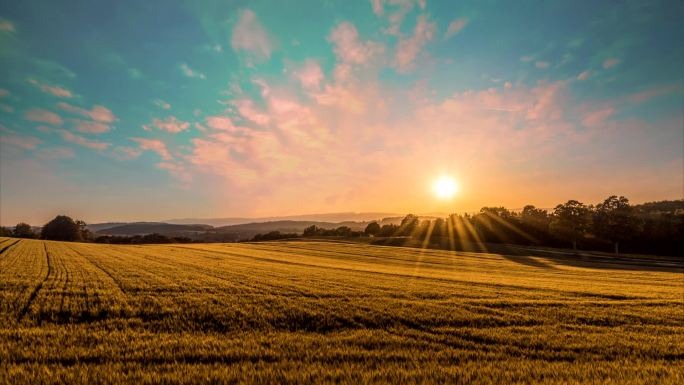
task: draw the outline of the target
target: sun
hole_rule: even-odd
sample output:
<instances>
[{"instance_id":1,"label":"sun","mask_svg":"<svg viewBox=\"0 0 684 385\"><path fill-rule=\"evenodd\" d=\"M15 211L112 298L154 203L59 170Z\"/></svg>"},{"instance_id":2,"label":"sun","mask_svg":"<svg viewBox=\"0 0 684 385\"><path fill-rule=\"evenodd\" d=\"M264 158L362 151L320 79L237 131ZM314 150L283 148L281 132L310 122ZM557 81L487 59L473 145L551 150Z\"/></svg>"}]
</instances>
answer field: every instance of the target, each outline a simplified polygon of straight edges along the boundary
<instances>
[{"instance_id":1,"label":"sun","mask_svg":"<svg viewBox=\"0 0 684 385\"><path fill-rule=\"evenodd\" d=\"M457 182L454 178L450 176L444 175L436 179L433 183L433 191L437 198L446 200L451 199L458 193L459 187Z\"/></svg>"}]
</instances>

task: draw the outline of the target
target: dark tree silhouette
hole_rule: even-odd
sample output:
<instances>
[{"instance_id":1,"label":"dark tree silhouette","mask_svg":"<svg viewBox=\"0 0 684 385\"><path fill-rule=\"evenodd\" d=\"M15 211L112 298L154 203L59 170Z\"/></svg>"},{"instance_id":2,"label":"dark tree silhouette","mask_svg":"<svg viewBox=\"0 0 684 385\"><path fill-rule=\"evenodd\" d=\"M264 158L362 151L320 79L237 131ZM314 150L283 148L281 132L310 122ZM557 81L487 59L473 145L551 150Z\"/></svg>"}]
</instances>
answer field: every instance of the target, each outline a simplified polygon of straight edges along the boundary
<instances>
[{"instance_id":1,"label":"dark tree silhouette","mask_svg":"<svg viewBox=\"0 0 684 385\"><path fill-rule=\"evenodd\" d=\"M29 224L22 222L16 225L12 233L13 236L19 238L35 238L36 236L32 228Z\"/></svg>"},{"instance_id":2,"label":"dark tree silhouette","mask_svg":"<svg viewBox=\"0 0 684 385\"><path fill-rule=\"evenodd\" d=\"M419 220L418 217L412 214L408 214L403 218L399 227L397 235L410 236L414 231L419 224Z\"/></svg>"},{"instance_id":3,"label":"dark tree silhouette","mask_svg":"<svg viewBox=\"0 0 684 385\"><path fill-rule=\"evenodd\" d=\"M571 240L573 245L573 249L577 250L577 243L578 239L582 238L589 228L590 222L590 209L582 203L575 200L570 200L566 203L557 205L554 211L551 226L552 230L562 238Z\"/></svg>"},{"instance_id":4,"label":"dark tree silhouette","mask_svg":"<svg viewBox=\"0 0 684 385\"><path fill-rule=\"evenodd\" d=\"M59 215L42 227L41 238L49 240L72 241L78 241L82 240L81 227L70 217L63 215Z\"/></svg>"},{"instance_id":5,"label":"dark tree silhouette","mask_svg":"<svg viewBox=\"0 0 684 385\"><path fill-rule=\"evenodd\" d=\"M634 210L630 205L628 199L623 196L618 197L614 195L607 198L601 203L596 206L593 221L593 232L597 235L613 242L615 254L619 256L619 242L627 240L635 236L642 226L641 221L634 214Z\"/></svg>"},{"instance_id":6,"label":"dark tree silhouette","mask_svg":"<svg viewBox=\"0 0 684 385\"><path fill-rule=\"evenodd\" d=\"M376 222L370 222L366 227L364 231L365 234L374 236L378 234L379 233L381 229L380 225Z\"/></svg>"}]
</instances>

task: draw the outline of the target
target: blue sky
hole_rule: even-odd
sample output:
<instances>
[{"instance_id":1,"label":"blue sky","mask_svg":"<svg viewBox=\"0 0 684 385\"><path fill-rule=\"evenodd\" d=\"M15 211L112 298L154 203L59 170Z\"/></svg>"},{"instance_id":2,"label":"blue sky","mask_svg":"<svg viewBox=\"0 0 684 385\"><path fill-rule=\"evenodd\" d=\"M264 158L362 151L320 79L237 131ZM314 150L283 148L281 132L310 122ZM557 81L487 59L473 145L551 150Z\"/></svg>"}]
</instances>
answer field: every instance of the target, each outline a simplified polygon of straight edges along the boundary
<instances>
[{"instance_id":1,"label":"blue sky","mask_svg":"<svg viewBox=\"0 0 684 385\"><path fill-rule=\"evenodd\" d=\"M637 202L684 197L683 81L684 55L682 47L684 3L675 1L598 2L588 1L379 1L241 1L154 2L44 1L6 2L0 5L0 138L0 223L10 225L22 219L38 225L59 212L88 220L156 220L178 217L260 216L343 211L444 212L476 210L485 205L517 207L530 203L546 208L571 198L594 203L611 194L622 194ZM442 174L452 175L461 184L461 193L452 201L435 200L429 189L432 180Z\"/></svg>"}]
</instances>

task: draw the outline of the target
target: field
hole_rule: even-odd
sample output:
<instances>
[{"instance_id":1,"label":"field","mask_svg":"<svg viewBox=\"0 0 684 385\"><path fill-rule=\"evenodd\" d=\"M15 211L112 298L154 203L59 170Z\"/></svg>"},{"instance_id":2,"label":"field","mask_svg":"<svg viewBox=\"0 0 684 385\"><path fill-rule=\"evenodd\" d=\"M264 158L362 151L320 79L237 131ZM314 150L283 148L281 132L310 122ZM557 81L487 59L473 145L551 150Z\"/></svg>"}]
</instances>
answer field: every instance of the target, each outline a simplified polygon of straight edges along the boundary
<instances>
[{"instance_id":1,"label":"field","mask_svg":"<svg viewBox=\"0 0 684 385\"><path fill-rule=\"evenodd\" d=\"M0 383L23 384L52 383L324 383L521 383L684 384L684 270L679 262L659 260L596 261L578 257L514 256L377 246L340 242L280 242L249 244L206 244L123 246L0 238Z\"/></svg>"}]
</instances>

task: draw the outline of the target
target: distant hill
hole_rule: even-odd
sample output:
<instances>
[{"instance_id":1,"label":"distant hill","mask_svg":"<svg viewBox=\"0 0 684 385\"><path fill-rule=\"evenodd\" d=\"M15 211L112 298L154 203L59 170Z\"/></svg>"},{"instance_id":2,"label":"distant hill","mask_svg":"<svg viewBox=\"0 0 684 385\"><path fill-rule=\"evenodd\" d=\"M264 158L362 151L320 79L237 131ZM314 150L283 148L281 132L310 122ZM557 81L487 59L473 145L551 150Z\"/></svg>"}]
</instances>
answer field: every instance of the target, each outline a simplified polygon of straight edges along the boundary
<instances>
[{"instance_id":1,"label":"distant hill","mask_svg":"<svg viewBox=\"0 0 684 385\"><path fill-rule=\"evenodd\" d=\"M217 227L254 223L259 223L285 221L306 221L335 223L346 222L361 222L378 221L382 218L400 216L400 214L379 212L364 212L360 213L352 212L343 212L341 213L331 213L268 217L254 218L237 217L217 218L185 218L165 220L163 223L177 224L195 224L199 223L211 225Z\"/></svg>"},{"instance_id":2,"label":"distant hill","mask_svg":"<svg viewBox=\"0 0 684 385\"><path fill-rule=\"evenodd\" d=\"M129 224L125 222L109 222L105 223L87 224L86 228L93 232L98 232L102 230L119 226L125 225Z\"/></svg>"},{"instance_id":3,"label":"distant hill","mask_svg":"<svg viewBox=\"0 0 684 385\"><path fill-rule=\"evenodd\" d=\"M127 236L134 235L142 235L154 233L158 233L168 235L188 235L185 233L191 233L205 232L214 228L211 226L202 224L182 225L154 222L138 222L109 227L102 228L96 231L98 234Z\"/></svg>"},{"instance_id":4,"label":"distant hill","mask_svg":"<svg viewBox=\"0 0 684 385\"><path fill-rule=\"evenodd\" d=\"M673 213L684 210L684 200L673 200L669 201L648 202L640 204L633 206L638 210L644 212L655 214L662 213Z\"/></svg>"}]
</instances>

